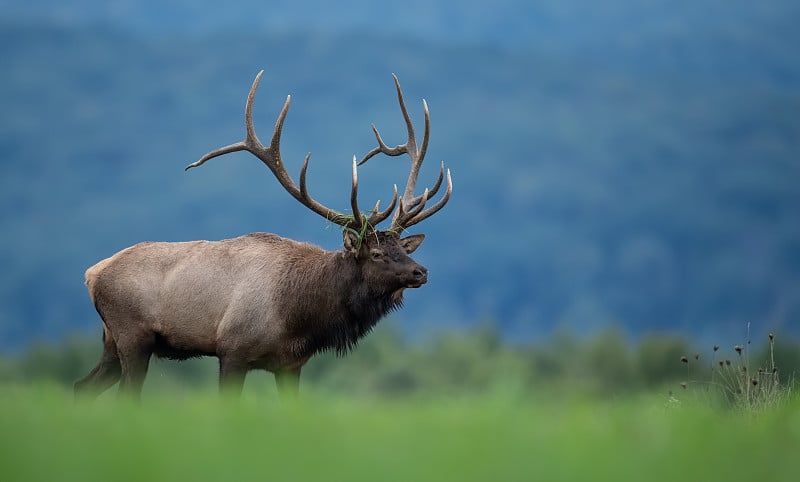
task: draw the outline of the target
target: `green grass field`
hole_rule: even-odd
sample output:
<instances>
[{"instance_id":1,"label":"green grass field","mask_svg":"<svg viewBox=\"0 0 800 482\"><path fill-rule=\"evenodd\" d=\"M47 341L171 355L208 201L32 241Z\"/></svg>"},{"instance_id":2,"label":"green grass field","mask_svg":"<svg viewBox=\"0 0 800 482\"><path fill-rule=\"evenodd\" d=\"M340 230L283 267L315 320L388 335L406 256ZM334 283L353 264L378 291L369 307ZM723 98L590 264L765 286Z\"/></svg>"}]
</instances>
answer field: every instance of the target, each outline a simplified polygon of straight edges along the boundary
<instances>
[{"instance_id":1,"label":"green grass field","mask_svg":"<svg viewBox=\"0 0 800 482\"><path fill-rule=\"evenodd\" d=\"M140 406L110 394L94 402L74 404L69 391L53 386L0 386L0 481L101 481L294 480L511 481L515 480L758 481L795 481L800 477L800 400L796 397L781 406L755 414L719 409L702 402L670 402L662 396L597 401L545 397L532 401L509 395L486 395L481 397L389 400L303 394L300 400L291 403L248 392L241 401L222 400L211 390L146 393Z\"/></svg>"}]
</instances>

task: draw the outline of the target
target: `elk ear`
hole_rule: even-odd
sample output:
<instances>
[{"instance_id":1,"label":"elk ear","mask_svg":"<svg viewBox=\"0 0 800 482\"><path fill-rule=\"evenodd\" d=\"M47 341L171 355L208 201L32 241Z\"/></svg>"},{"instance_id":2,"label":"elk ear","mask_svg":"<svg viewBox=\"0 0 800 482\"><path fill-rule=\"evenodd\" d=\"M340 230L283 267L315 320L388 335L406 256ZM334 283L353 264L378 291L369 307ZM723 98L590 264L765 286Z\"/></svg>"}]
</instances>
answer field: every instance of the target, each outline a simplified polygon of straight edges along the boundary
<instances>
[{"instance_id":1,"label":"elk ear","mask_svg":"<svg viewBox=\"0 0 800 482\"><path fill-rule=\"evenodd\" d=\"M400 239L400 244L407 254L413 253L421 244L425 238L425 234L417 234Z\"/></svg>"},{"instance_id":2,"label":"elk ear","mask_svg":"<svg viewBox=\"0 0 800 482\"><path fill-rule=\"evenodd\" d=\"M354 255L357 256L361 242L359 238L358 234L350 230L345 230L343 234L343 240L345 251Z\"/></svg>"}]
</instances>

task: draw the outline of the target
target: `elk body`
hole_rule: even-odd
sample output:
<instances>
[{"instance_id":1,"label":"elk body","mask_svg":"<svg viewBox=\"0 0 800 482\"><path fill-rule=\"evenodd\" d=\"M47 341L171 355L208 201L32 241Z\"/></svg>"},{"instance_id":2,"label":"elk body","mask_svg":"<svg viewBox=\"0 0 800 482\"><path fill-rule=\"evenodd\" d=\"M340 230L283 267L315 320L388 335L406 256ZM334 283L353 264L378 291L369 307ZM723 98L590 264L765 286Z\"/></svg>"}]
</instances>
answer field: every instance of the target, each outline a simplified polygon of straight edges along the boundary
<instances>
[{"instance_id":1,"label":"elk body","mask_svg":"<svg viewBox=\"0 0 800 482\"><path fill-rule=\"evenodd\" d=\"M306 207L343 228L343 249L332 251L264 232L221 241L147 242L131 246L89 268L85 274L89 295L103 322L103 353L97 366L74 386L76 394L97 395L119 381L121 390L139 397L151 355L179 360L199 356L216 356L219 360L220 387L238 395L249 369L263 369L274 373L280 393L297 392L301 368L314 354L327 350L347 353L384 315L402 305L404 289L421 287L427 280L427 270L408 256L423 242L424 234L401 237L402 231L439 211L448 201L453 187L448 169L446 193L434 204L426 208L427 201L438 192L445 176L443 164L436 184L419 195L414 194L419 169L423 161L429 137L429 113L425 104L425 132L419 150L397 77L394 82L409 135L406 144L388 148L373 125L378 145L358 163L353 159L350 205L353 215L345 215L324 206L307 194L306 172L310 155L305 156L298 187L287 173L280 156L280 134L291 101L288 96L275 126L270 146L260 144L252 123L252 103L263 71L258 74L249 93L245 114L247 135L244 141L212 151L186 168L194 168L215 157L246 149L263 162L273 173L285 190ZM369 217L360 213L357 200L357 167L379 153L395 157L406 153L411 160L411 170L404 194L398 199L397 187L390 205L382 212L377 202ZM390 228L384 231L374 228L393 214Z\"/></svg>"}]
</instances>

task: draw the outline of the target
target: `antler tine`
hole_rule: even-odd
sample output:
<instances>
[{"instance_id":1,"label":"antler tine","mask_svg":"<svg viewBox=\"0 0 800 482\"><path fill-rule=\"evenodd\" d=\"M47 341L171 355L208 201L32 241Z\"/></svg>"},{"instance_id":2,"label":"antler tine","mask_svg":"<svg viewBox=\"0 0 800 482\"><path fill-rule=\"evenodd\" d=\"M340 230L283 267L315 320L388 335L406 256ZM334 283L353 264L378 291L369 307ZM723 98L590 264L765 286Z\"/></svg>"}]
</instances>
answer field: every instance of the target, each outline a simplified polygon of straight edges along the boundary
<instances>
[{"instance_id":1,"label":"antler tine","mask_svg":"<svg viewBox=\"0 0 800 482\"><path fill-rule=\"evenodd\" d=\"M424 208L430 195L429 190L426 188L422 195L421 194L419 203L415 206L410 207L408 211L405 211L405 206L401 204L401 209L399 210L398 223L402 225L409 220L420 213Z\"/></svg>"},{"instance_id":2,"label":"antler tine","mask_svg":"<svg viewBox=\"0 0 800 482\"><path fill-rule=\"evenodd\" d=\"M442 161L438 178L433 187L432 187L427 190L429 191L428 196L429 199L435 196L442 184L444 177L445 172L444 165L444 161ZM420 195L415 197L409 202L408 207L411 208L415 207L420 201L423 195Z\"/></svg>"},{"instance_id":3,"label":"antler tine","mask_svg":"<svg viewBox=\"0 0 800 482\"><path fill-rule=\"evenodd\" d=\"M357 164L357 160L354 154L352 162L352 174L351 205L352 212L354 220L354 224L360 228L363 227L362 221L362 214L358 206L357 196L358 186Z\"/></svg>"},{"instance_id":4,"label":"antler tine","mask_svg":"<svg viewBox=\"0 0 800 482\"><path fill-rule=\"evenodd\" d=\"M396 88L400 107L406 126L408 137L406 143L390 148L383 140L377 128L373 124L372 129L377 141L378 146L369 151L357 165L362 165L377 154L382 153L388 156L399 156L406 153L411 160L411 167L405 190L393 218L391 230L402 230L425 219L442 208L449 199L452 188L451 178L448 170L448 191L438 203L424 211L425 203L437 193L444 179L445 170L442 162L438 179L432 188L428 189L420 196L415 196L414 192L422 163L426 154L430 137L430 115L427 103L423 98L424 120L424 132L421 147L417 148L415 131L406 106L398 77L392 73Z\"/></svg>"},{"instance_id":5,"label":"antler tine","mask_svg":"<svg viewBox=\"0 0 800 482\"><path fill-rule=\"evenodd\" d=\"M226 154L244 150L247 150L247 145L243 142L239 142L218 149L214 151L208 153L203 156L197 161L189 165L185 169L185 172L192 168L200 166L210 159Z\"/></svg>"},{"instance_id":6,"label":"antler tine","mask_svg":"<svg viewBox=\"0 0 800 482\"><path fill-rule=\"evenodd\" d=\"M443 208L449 200L452 193L452 181L450 171L451 170L447 169L447 188L441 199L435 204L424 211L420 208L415 209L413 213L408 213L407 218L393 221L391 230L403 230L428 218ZM423 193L421 204L424 207L426 200L433 195L426 190L427 196Z\"/></svg>"},{"instance_id":7,"label":"antler tine","mask_svg":"<svg viewBox=\"0 0 800 482\"><path fill-rule=\"evenodd\" d=\"M268 167L285 190L303 205L330 221L341 226L353 228L360 230L363 221L357 207L357 175L354 162L352 187L351 192L351 205L354 211L352 218L329 208L316 201L308 194L306 186L306 175L310 154L306 155L300 175L300 188L296 185L286 170L281 158L280 149L280 144L282 129L291 101L291 96L287 96L285 103L277 119L269 147L264 146L259 140L255 130L252 118L252 113L255 95L264 71L262 70L257 75L248 94L245 112L246 137L244 141L229 145L210 152L194 163L187 166L186 170L199 166L211 159L229 153L246 150L254 155Z\"/></svg>"},{"instance_id":8,"label":"antler tine","mask_svg":"<svg viewBox=\"0 0 800 482\"><path fill-rule=\"evenodd\" d=\"M424 126L423 139L422 144L419 150L418 156L419 160L418 163L421 165L427 151L429 141L430 133L430 116L427 101L423 98L424 122Z\"/></svg>"},{"instance_id":9,"label":"antler tine","mask_svg":"<svg viewBox=\"0 0 800 482\"><path fill-rule=\"evenodd\" d=\"M420 167L423 161L427 148L430 132L430 121L427 103L423 100L425 123L425 129L421 149L417 149L416 137L414 127L407 109L398 77L394 74L392 74L396 87L400 107L406 126L408 137L406 143L393 147L389 147L383 140L377 128L373 123L372 128L379 146L372 149L358 164L362 165L377 154L382 153L389 156L398 156L406 153L411 158L412 164L407 184L403 194L403 198L408 204L414 196L414 192Z\"/></svg>"},{"instance_id":10,"label":"antler tine","mask_svg":"<svg viewBox=\"0 0 800 482\"><path fill-rule=\"evenodd\" d=\"M368 222L370 226L375 226L389 217L389 216L394 210L397 204L398 198L398 193L397 186L395 183L394 188L394 192L392 200L389 206L385 211L379 212L380 199L376 204L373 210L373 214L369 217Z\"/></svg>"},{"instance_id":11,"label":"antler tine","mask_svg":"<svg viewBox=\"0 0 800 482\"><path fill-rule=\"evenodd\" d=\"M271 163L257 155L252 149L260 150L266 155L271 154L267 150L260 142L255 132L252 117L252 108L256 92L262 75L264 71L262 69L257 75L253 83L248 95L245 112L246 134L246 139L237 143L232 144L210 152L206 154L199 160L187 166L185 170L198 167L213 158L230 153L239 151L246 150L256 155L272 170ZM288 95L277 121L271 145L270 148L277 147L277 163L281 163L279 150L280 136L284 120L289 108L291 96Z\"/></svg>"}]
</instances>

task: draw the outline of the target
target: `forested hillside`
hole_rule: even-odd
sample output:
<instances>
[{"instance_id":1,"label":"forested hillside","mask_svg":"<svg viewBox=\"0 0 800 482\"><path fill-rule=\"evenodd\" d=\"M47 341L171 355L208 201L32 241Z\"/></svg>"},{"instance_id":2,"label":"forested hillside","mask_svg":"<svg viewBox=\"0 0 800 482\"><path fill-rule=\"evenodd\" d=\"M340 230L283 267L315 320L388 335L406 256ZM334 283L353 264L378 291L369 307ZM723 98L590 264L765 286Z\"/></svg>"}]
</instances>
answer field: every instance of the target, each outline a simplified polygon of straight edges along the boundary
<instances>
[{"instance_id":1,"label":"forested hillside","mask_svg":"<svg viewBox=\"0 0 800 482\"><path fill-rule=\"evenodd\" d=\"M414 120L422 121L422 97L431 105L432 138L421 183L433 183L441 159L452 169L455 191L448 207L413 230L429 235L415 257L432 271L428 286L410 293L398 318L411 334L492 321L510 338L541 336L564 324L581 331L617 323L633 336L650 331L689 331L696 334L740 335L749 321L755 329L800 333L800 59L796 54L798 9L792 2L633 2L499 2L496 9L469 4L411 2L401 13L364 2L344 2L352 9L331 10L323 1L302 12L282 4L267 12L263 2L241 2L251 13L227 16L191 3L84 2L0 2L0 225L0 350L14 350L36 339L59 339L70 333L99 333L99 321L83 288L83 270L115 251L143 240L217 239L264 230L337 249L341 243L338 230L290 199L260 162L245 154L230 156L186 173L182 169L208 151L244 137L243 105L252 79L260 69L266 69L254 110L260 137L267 138L287 93L293 97L283 136L283 157L296 177L305 153L312 151L308 188L325 204L344 210L348 207L350 160L375 146L370 124L374 122L390 145L405 141L390 73L399 75ZM376 158L359 171L362 205L389 199L393 183L403 184L408 166L396 159Z\"/></svg>"}]
</instances>

